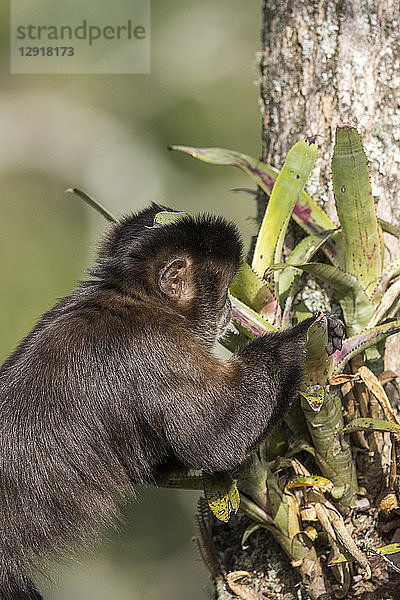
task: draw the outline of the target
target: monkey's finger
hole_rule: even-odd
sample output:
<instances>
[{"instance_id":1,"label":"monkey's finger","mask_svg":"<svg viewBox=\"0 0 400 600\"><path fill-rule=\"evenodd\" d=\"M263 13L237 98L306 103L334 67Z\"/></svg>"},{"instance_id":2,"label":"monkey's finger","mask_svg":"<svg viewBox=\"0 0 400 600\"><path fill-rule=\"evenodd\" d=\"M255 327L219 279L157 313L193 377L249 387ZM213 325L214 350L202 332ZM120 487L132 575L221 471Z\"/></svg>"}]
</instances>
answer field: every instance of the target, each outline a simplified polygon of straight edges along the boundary
<instances>
[{"instance_id":1,"label":"monkey's finger","mask_svg":"<svg viewBox=\"0 0 400 600\"><path fill-rule=\"evenodd\" d=\"M335 350L332 342L330 341L329 341L325 348L326 348L326 351L329 356L333 354Z\"/></svg>"},{"instance_id":2,"label":"monkey's finger","mask_svg":"<svg viewBox=\"0 0 400 600\"><path fill-rule=\"evenodd\" d=\"M336 350L340 350L342 347L342 338L340 337L333 337L332 341L333 345Z\"/></svg>"},{"instance_id":3,"label":"monkey's finger","mask_svg":"<svg viewBox=\"0 0 400 600\"><path fill-rule=\"evenodd\" d=\"M330 341L336 337L343 338L345 334L345 327L343 323L336 315L330 314L328 317L328 337Z\"/></svg>"},{"instance_id":4,"label":"monkey's finger","mask_svg":"<svg viewBox=\"0 0 400 600\"><path fill-rule=\"evenodd\" d=\"M335 327L333 330L335 334L339 337L343 337L345 333L345 330L343 325L339 320L339 322Z\"/></svg>"}]
</instances>

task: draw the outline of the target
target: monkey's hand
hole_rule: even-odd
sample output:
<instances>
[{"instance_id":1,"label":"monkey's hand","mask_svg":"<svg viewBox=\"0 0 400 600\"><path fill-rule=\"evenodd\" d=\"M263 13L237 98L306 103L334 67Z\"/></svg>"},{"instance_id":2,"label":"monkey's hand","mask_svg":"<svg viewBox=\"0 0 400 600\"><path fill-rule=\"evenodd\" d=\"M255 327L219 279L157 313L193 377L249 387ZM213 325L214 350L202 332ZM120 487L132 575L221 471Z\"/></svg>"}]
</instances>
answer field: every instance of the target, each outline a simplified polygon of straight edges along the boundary
<instances>
[{"instance_id":1,"label":"monkey's hand","mask_svg":"<svg viewBox=\"0 0 400 600\"><path fill-rule=\"evenodd\" d=\"M325 314L328 322L328 343L326 349L328 355L332 355L336 350L340 350L342 347L342 343L345 333L345 327L343 323L336 315L332 314Z\"/></svg>"}]
</instances>

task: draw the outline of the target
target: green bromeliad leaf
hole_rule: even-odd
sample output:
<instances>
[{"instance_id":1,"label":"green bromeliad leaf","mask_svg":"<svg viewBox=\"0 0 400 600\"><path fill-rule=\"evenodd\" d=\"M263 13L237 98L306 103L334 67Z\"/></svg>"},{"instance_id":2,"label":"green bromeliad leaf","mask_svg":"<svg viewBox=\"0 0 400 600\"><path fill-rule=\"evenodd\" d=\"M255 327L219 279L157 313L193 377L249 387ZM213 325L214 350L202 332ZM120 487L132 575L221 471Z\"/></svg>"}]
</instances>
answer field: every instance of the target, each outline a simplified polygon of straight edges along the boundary
<instances>
[{"instance_id":1,"label":"green bromeliad leaf","mask_svg":"<svg viewBox=\"0 0 400 600\"><path fill-rule=\"evenodd\" d=\"M303 264L308 262L321 247L333 234L337 230L328 230L321 233L307 236L294 248L286 262L287 265L296 264ZM295 293L297 289L298 279L300 278L301 274L298 269L292 268L286 268L281 274L279 278L279 297L282 307L290 293Z\"/></svg>"},{"instance_id":2,"label":"green bromeliad leaf","mask_svg":"<svg viewBox=\"0 0 400 600\"><path fill-rule=\"evenodd\" d=\"M311 274L316 278L329 284L334 291L337 298L340 303L347 329L347 333L351 335L358 333L365 327L372 315L373 308L364 291L359 284L356 277L330 265L319 263L309 263L305 264L291 265ZM272 266L270 270L282 269L286 269L289 265L283 263Z\"/></svg>"},{"instance_id":3,"label":"green bromeliad leaf","mask_svg":"<svg viewBox=\"0 0 400 600\"><path fill-rule=\"evenodd\" d=\"M319 412L323 405L325 398L325 387L318 385L308 389L307 392L301 391L299 392L301 397L307 402L311 409L315 412Z\"/></svg>"},{"instance_id":4,"label":"green bromeliad leaf","mask_svg":"<svg viewBox=\"0 0 400 600\"><path fill-rule=\"evenodd\" d=\"M167 211L161 211L155 215L153 223L154 223L153 227L159 227L172 224L179 220L188 216L188 213L181 211L177 212Z\"/></svg>"},{"instance_id":5,"label":"green bromeliad leaf","mask_svg":"<svg viewBox=\"0 0 400 600\"><path fill-rule=\"evenodd\" d=\"M315 412L302 397L301 406L304 413L315 452L315 457L323 475L334 483L332 493L333 497L340 500L343 505L351 506L355 499L358 489L355 467L349 440L342 435L344 426L341 399L331 388L325 391L324 402L319 412Z\"/></svg>"},{"instance_id":6,"label":"green bromeliad leaf","mask_svg":"<svg viewBox=\"0 0 400 600\"><path fill-rule=\"evenodd\" d=\"M243 263L240 267L238 272L230 286L229 290L232 295L246 304L275 326L279 326L281 313L279 302L263 280L254 272L248 264Z\"/></svg>"},{"instance_id":7,"label":"green bromeliad leaf","mask_svg":"<svg viewBox=\"0 0 400 600\"><path fill-rule=\"evenodd\" d=\"M395 554L400 553L400 543L394 543L382 547L376 548L366 548L364 553L368 556L373 556L377 554L383 556ZM329 562L328 567L335 566L339 564L351 562L355 560L353 556L350 553L346 552L335 555Z\"/></svg>"},{"instance_id":8,"label":"green bromeliad leaf","mask_svg":"<svg viewBox=\"0 0 400 600\"><path fill-rule=\"evenodd\" d=\"M315 487L319 489L323 492L329 492L333 489L333 484L330 480L326 478L321 476L307 475L298 475L293 478L286 484L285 489L290 490L295 488L304 487Z\"/></svg>"},{"instance_id":9,"label":"green bromeliad leaf","mask_svg":"<svg viewBox=\"0 0 400 600\"><path fill-rule=\"evenodd\" d=\"M371 295L382 270L381 236L375 211L369 176L367 159L363 149L360 136L355 128L350 126L337 127L336 134L336 142L332 162L333 187L338 215L342 229L346 251L346 271L357 278L359 283L369 296Z\"/></svg>"},{"instance_id":10,"label":"green bromeliad leaf","mask_svg":"<svg viewBox=\"0 0 400 600\"><path fill-rule=\"evenodd\" d=\"M272 264L280 261L285 234L298 196L310 175L316 159L317 149L315 138L307 138L296 143L290 150L274 185L266 210L256 242L252 264L252 268L259 274L263 276L266 269Z\"/></svg>"},{"instance_id":11,"label":"green bromeliad leaf","mask_svg":"<svg viewBox=\"0 0 400 600\"><path fill-rule=\"evenodd\" d=\"M210 508L214 515L220 520L224 522L228 521L232 512L237 513L240 503L240 497L236 484L229 473L225 472L219 472L211 474L203 473L203 481L205 497Z\"/></svg>"},{"instance_id":12,"label":"green bromeliad leaf","mask_svg":"<svg viewBox=\"0 0 400 600\"><path fill-rule=\"evenodd\" d=\"M367 418L361 417L355 419L346 425L344 429L344 433L352 433L358 431L371 431L388 432L400 436L400 425L386 420Z\"/></svg>"},{"instance_id":13,"label":"green bromeliad leaf","mask_svg":"<svg viewBox=\"0 0 400 600\"><path fill-rule=\"evenodd\" d=\"M323 395L319 390L320 387L324 388L327 384L328 377L333 373L333 357L328 355L326 351L326 347L328 343L328 323L325 315L321 313L308 329L307 334L307 340L305 346L306 352L306 356L304 364L304 373L302 393L314 395L323 399Z\"/></svg>"},{"instance_id":14,"label":"green bromeliad leaf","mask_svg":"<svg viewBox=\"0 0 400 600\"><path fill-rule=\"evenodd\" d=\"M221 148L197 148L177 145L173 145L169 149L183 152L204 162L215 165L232 166L239 168L251 177L256 184L270 197L274 184L279 174L278 170L248 155L238 152ZM308 194L302 189L298 197L293 212L293 218L304 230L308 234L314 234L335 228L335 224ZM345 268L345 262L344 245L341 233L337 233L328 240L322 249L334 265Z\"/></svg>"},{"instance_id":15,"label":"green bromeliad leaf","mask_svg":"<svg viewBox=\"0 0 400 600\"><path fill-rule=\"evenodd\" d=\"M370 329L365 330L358 334L344 340L342 349L335 352L334 357L334 373L340 373L349 360L358 354L386 339L387 337L396 333L400 332L400 320L396 320Z\"/></svg>"},{"instance_id":16,"label":"green bromeliad leaf","mask_svg":"<svg viewBox=\"0 0 400 600\"><path fill-rule=\"evenodd\" d=\"M389 287L381 297L379 303L376 307L372 316L367 325L367 328L371 328L377 325L384 317L391 307L399 301L400 297L400 279L399 279Z\"/></svg>"},{"instance_id":17,"label":"green bromeliad leaf","mask_svg":"<svg viewBox=\"0 0 400 600\"><path fill-rule=\"evenodd\" d=\"M277 331L277 327L262 317L255 311L246 304L231 294L228 295L232 305L232 319L237 328L249 338L258 337L272 331Z\"/></svg>"},{"instance_id":18,"label":"green bromeliad leaf","mask_svg":"<svg viewBox=\"0 0 400 600\"><path fill-rule=\"evenodd\" d=\"M260 523L254 523L248 526L243 534L241 541L241 546L243 550L245 550L249 548L249 547L246 543L249 537L255 532L259 529L263 527Z\"/></svg>"},{"instance_id":19,"label":"green bromeliad leaf","mask_svg":"<svg viewBox=\"0 0 400 600\"><path fill-rule=\"evenodd\" d=\"M304 377L301 392L301 406L313 444L315 452L315 457L323 475L334 483L332 495L346 505L352 505L358 488L355 473L355 468L351 453L351 447L347 440L341 440L344 423L340 398L328 386L328 379L333 371L334 361L333 356L328 356L325 348L328 342L328 322L326 316L321 313L308 329L306 347L306 357L304 365Z\"/></svg>"}]
</instances>

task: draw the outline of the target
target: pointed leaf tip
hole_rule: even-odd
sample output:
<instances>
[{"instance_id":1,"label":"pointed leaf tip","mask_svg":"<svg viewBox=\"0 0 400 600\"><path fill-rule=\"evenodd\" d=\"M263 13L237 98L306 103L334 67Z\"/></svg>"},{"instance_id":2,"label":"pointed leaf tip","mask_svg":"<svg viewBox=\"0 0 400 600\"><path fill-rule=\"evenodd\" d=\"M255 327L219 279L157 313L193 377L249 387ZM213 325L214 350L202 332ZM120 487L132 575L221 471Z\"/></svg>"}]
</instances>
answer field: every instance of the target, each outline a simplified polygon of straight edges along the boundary
<instances>
[{"instance_id":1,"label":"pointed leaf tip","mask_svg":"<svg viewBox=\"0 0 400 600\"><path fill-rule=\"evenodd\" d=\"M253 256L252 267L258 274L263 275L265 271L271 264L280 262L284 238L297 198L310 175L316 159L317 149L315 144L311 144L306 140L301 140L290 149L280 172L275 182L257 238Z\"/></svg>"}]
</instances>

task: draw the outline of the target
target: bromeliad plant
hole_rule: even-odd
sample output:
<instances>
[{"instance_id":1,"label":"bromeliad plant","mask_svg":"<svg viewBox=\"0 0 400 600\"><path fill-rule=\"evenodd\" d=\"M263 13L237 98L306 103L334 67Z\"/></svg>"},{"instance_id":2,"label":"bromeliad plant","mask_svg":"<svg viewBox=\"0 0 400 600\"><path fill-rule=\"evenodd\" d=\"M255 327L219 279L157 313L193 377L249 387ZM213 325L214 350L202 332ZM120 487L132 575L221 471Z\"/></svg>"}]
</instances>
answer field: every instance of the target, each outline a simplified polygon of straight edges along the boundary
<instances>
[{"instance_id":1,"label":"bromeliad plant","mask_svg":"<svg viewBox=\"0 0 400 600\"><path fill-rule=\"evenodd\" d=\"M373 501L377 476L386 488L386 497L396 506L394 460L388 468L381 456L379 473L373 468L367 470L376 477L370 490L365 466L371 467L370 459L358 461L367 490L359 488L355 458L356 451L363 452L366 457L383 451L382 439L375 432L390 431L393 452L400 432L400 425L378 377L383 367L384 342L388 336L400 331L400 320L393 319L400 305L400 258L384 267L383 229L397 235L395 228L377 219L371 190L367 161L358 132L352 126L337 127L332 164L333 187L340 226L339 229L303 189L314 165L317 149L314 137L298 142L290 151L280 172L253 158L237 152L216 148L170 147L212 164L238 166L270 197L257 239L251 264L243 264L230 289L234 321L237 331L222 341L232 351L250 338L290 326L303 272L330 286L340 305L348 336L331 358L326 352L327 338L327 319L322 314L309 330L304 382L300 402L286 418L286 431L281 430L265 442L238 484L241 494L241 510L250 516L253 522L243 536L242 545L256 529L263 527L269 530L299 569L311 596L317 598L328 590L321 563L312 542L321 531L325 531L331 550L330 563L345 595L350 585L348 562L356 561L366 576L370 574L368 557L373 552L383 554L400 551L399 544L362 552L348 532L342 515L357 504L357 495L368 494ZM235 485L226 474L205 479L206 494L211 509L220 520L227 520L231 510L238 506ZM282 263L282 254L286 232L292 216L307 234ZM312 476L305 464L297 456L311 455L310 463L320 474ZM311 261L319 249L325 254L325 262ZM366 366L359 360L365 354Z\"/></svg>"},{"instance_id":2,"label":"bromeliad plant","mask_svg":"<svg viewBox=\"0 0 400 600\"><path fill-rule=\"evenodd\" d=\"M344 517L359 501L356 497L367 493L372 502L376 501L377 479L387 492L379 507L387 511L397 507L395 461L388 459L388 445L383 447L382 432L390 432L389 456L396 448L400 425L382 386L393 374L382 373L384 344L387 337L400 331L400 320L393 319L400 305L400 258L385 267L382 229L400 237L396 227L377 219L371 192L367 161L359 135L354 128L347 126L337 128L332 164L333 186L340 229L303 189L316 159L317 148L314 136L298 142L290 151L280 172L258 160L240 153L216 148L170 147L212 164L237 166L244 171L270 197L257 239L251 264L243 263L230 288L235 331L221 341L232 351L249 339L290 326L303 273L328 284L340 305L348 336L340 349L328 357L327 317L321 313L308 332L305 374L299 402L286 417L284 426L264 443L236 484L228 473L210 475L193 473L184 478L169 476L161 484L171 487L203 489L209 508L218 519L225 521L239 509L252 519L242 538L242 547L259 527L269 530L300 572L310 597L317 598L331 589L313 542L319 536L326 539L331 551L329 563L341 589L342 598L350 587L349 564L356 561L366 576L370 575L369 556L376 554L384 556L400 551L400 544L360 549L346 528ZM229 588L240 594L234 573L226 575L216 560L203 503L198 519L202 536L199 542L200 550L214 577L224 579ZM285 237L292 217L307 233L303 240L282 260ZM80 190L72 190L113 222L114 217ZM178 218L184 213L160 213L157 223L161 227L165 219ZM313 258L320 249L325 255L325 262L313 262ZM356 452L362 453L363 460L354 461ZM367 489L359 488L360 476ZM366 365L359 360L364 354Z\"/></svg>"}]
</instances>

